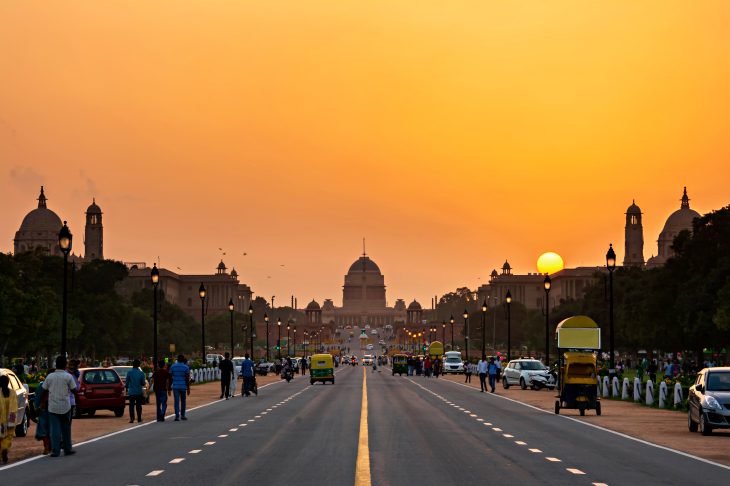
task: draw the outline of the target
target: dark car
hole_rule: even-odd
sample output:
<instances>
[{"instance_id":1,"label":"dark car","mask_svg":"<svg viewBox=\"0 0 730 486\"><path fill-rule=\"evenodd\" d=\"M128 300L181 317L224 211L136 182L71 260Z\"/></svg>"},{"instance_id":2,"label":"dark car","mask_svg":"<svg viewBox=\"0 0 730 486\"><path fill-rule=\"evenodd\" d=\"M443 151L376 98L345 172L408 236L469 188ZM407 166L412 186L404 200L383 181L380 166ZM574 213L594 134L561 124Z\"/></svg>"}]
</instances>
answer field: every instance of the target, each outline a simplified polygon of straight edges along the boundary
<instances>
[{"instance_id":1,"label":"dark car","mask_svg":"<svg viewBox=\"0 0 730 486\"><path fill-rule=\"evenodd\" d=\"M76 416L79 417L83 414L94 415L97 410L108 410L113 411L116 417L120 417L124 414L125 406L125 392L123 383L117 372L111 368L84 368L79 370L80 374L79 381L79 390L76 397Z\"/></svg>"},{"instance_id":2,"label":"dark car","mask_svg":"<svg viewBox=\"0 0 730 486\"><path fill-rule=\"evenodd\" d=\"M714 367L712 368L705 368L698 373L695 383L689 390L688 397L688 427L691 432L699 431L704 435L710 435L713 429L730 429L730 367Z\"/></svg>"},{"instance_id":3,"label":"dark car","mask_svg":"<svg viewBox=\"0 0 730 486\"><path fill-rule=\"evenodd\" d=\"M116 371L120 377L122 381L122 385L125 386L125 383L128 372L134 367L130 366L119 366L115 365L110 368ZM143 394L146 404L150 404L151 387L148 379L145 377L145 385L143 388ZM129 398L126 394L126 386L125 389L125 399L128 404Z\"/></svg>"}]
</instances>

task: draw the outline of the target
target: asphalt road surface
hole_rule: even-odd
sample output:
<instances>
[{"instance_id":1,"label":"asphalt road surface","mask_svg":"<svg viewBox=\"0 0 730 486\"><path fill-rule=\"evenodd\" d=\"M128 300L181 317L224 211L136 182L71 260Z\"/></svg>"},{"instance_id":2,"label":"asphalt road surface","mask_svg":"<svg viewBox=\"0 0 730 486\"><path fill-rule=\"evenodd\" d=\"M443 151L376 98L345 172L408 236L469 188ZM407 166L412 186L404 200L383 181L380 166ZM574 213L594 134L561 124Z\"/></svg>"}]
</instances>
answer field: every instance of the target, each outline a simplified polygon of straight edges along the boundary
<instances>
[{"instance_id":1,"label":"asphalt road surface","mask_svg":"<svg viewBox=\"0 0 730 486\"><path fill-rule=\"evenodd\" d=\"M76 446L77 454L70 457L37 457L0 469L0 482L4 485L38 484L173 485L187 484L336 485L417 485L520 484L579 485L728 484L729 468L612 433L563 416L559 416L438 378L392 376L387 367L376 373L365 367L338 367L335 385L310 385L307 379L297 375L291 383L279 382L260 388L260 396L219 401L188 411L188 421L145 424Z\"/></svg>"}]
</instances>

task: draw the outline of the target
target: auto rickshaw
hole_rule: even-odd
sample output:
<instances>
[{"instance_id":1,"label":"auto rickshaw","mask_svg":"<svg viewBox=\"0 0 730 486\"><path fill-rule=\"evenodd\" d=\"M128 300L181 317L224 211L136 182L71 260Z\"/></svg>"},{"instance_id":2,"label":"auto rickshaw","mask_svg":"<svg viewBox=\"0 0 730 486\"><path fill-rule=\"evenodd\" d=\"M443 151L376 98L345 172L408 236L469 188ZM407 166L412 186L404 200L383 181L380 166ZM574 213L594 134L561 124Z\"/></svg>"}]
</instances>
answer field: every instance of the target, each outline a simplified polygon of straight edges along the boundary
<instances>
[{"instance_id":1,"label":"auto rickshaw","mask_svg":"<svg viewBox=\"0 0 730 486\"><path fill-rule=\"evenodd\" d=\"M404 374L408 374L408 356L404 354L395 354L392 358L392 373L393 377L397 372L401 376Z\"/></svg>"},{"instance_id":2,"label":"auto rickshaw","mask_svg":"<svg viewBox=\"0 0 730 486\"><path fill-rule=\"evenodd\" d=\"M559 394L555 403L555 414L559 414L560 408L578 409L581 416L585 415L586 410L594 409L597 415L601 415L601 405L597 389L597 358L595 352L601 348L600 337L600 328L593 320L585 316L574 316L564 320L557 326L556 333L558 342L559 358Z\"/></svg>"},{"instance_id":3,"label":"auto rickshaw","mask_svg":"<svg viewBox=\"0 0 730 486\"><path fill-rule=\"evenodd\" d=\"M333 356L330 354L315 354L311 357L310 370L310 384L312 385L317 381L321 381L323 384L330 380L333 385L335 383L334 372L334 367Z\"/></svg>"}]
</instances>

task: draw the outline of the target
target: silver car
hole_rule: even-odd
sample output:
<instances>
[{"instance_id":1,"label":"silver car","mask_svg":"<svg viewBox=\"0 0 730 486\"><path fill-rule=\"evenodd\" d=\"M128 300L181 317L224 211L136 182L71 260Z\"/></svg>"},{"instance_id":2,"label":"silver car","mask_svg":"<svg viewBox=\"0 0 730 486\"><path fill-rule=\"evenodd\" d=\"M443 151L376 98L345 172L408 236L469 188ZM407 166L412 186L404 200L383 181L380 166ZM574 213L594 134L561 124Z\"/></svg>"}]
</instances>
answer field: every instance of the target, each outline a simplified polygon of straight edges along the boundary
<instances>
[{"instance_id":1,"label":"silver car","mask_svg":"<svg viewBox=\"0 0 730 486\"><path fill-rule=\"evenodd\" d=\"M9 379L9 386L11 393L15 393L18 401L18 405L16 417L15 434L18 438L26 436L28 430L29 424L28 390L27 385L23 384L14 372L9 369L4 368L0 368L0 375L7 375Z\"/></svg>"},{"instance_id":2,"label":"silver car","mask_svg":"<svg viewBox=\"0 0 730 486\"><path fill-rule=\"evenodd\" d=\"M705 368L698 373L695 383L689 390L688 397L688 427L691 432L699 431L704 435L710 435L713 429L730 429L730 367L714 367L712 368Z\"/></svg>"},{"instance_id":3,"label":"silver car","mask_svg":"<svg viewBox=\"0 0 730 486\"><path fill-rule=\"evenodd\" d=\"M502 385L506 390L512 385L519 385L524 391L528 386L534 389L532 382L533 377L540 375L546 377L546 383L552 383L547 387L551 390L555 388L554 382L550 382L549 371L541 361L533 359L516 359L510 361L504 369L502 373Z\"/></svg>"}]
</instances>

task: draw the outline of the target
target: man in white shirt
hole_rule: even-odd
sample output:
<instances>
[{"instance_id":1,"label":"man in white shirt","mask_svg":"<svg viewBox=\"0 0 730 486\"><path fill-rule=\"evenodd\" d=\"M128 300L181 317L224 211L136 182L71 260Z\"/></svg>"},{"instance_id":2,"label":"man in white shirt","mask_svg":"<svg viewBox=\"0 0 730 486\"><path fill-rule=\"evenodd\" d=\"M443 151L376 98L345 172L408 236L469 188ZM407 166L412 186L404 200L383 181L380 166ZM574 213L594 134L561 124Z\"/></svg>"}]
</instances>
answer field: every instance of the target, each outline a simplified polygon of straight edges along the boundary
<instances>
[{"instance_id":1,"label":"man in white shirt","mask_svg":"<svg viewBox=\"0 0 730 486\"><path fill-rule=\"evenodd\" d=\"M486 384L487 370L488 366L486 358L486 355L483 355L481 359L477 365L477 371L479 375L480 384L481 388L481 392L485 391L487 387Z\"/></svg>"},{"instance_id":2,"label":"man in white shirt","mask_svg":"<svg viewBox=\"0 0 730 486\"><path fill-rule=\"evenodd\" d=\"M67 361L64 356L58 356L56 360L56 370L47 376L42 385L43 389L48 391L48 406L51 444L52 450L51 457L59 457L62 441L65 455L71 455L76 452L72 450L70 418L71 406L68 394L77 390L77 385L72 375L66 371Z\"/></svg>"}]
</instances>

